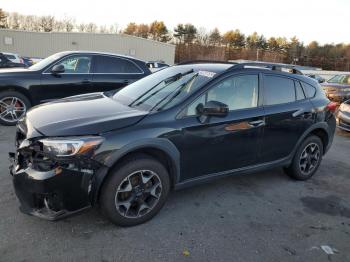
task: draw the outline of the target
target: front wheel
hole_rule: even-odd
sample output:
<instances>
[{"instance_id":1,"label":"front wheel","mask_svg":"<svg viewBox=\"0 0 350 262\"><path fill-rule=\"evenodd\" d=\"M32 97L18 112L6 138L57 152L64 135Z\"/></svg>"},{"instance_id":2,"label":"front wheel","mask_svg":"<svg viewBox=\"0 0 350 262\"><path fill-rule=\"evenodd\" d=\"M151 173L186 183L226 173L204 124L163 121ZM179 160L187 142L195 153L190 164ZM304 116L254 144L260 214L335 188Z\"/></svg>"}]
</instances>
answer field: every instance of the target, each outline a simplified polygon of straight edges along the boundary
<instances>
[{"instance_id":1,"label":"front wheel","mask_svg":"<svg viewBox=\"0 0 350 262\"><path fill-rule=\"evenodd\" d=\"M164 166L156 160L145 155L136 155L131 158L129 158L112 170L110 175L103 185L100 201L102 212L114 223L121 226L131 226L143 223L147 221L156 215L165 203L169 192L170 186L169 174Z\"/></svg>"},{"instance_id":2,"label":"front wheel","mask_svg":"<svg viewBox=\"0 0 350 262\"><path fill-rule=\"evenodd\" d=\"M318 136L312 135L309 136L302 142L297 151L290 166L284 169L287 174L293 178L297 180L306 180L312 177L318 169L320 164L322 160L323 152L323 144L321 140Z\"/></svg>"},{"instance_id":3,"label":"front wheel","mask_svg":"<svg viewBox=\"0 0 350 262\"><path fill-rule=\"evenodd\" d=\"M5 91L0 93L0 124L9 126L16 125L17 121L22 117L24 116L26 112L31 106L31 104L28 98L22 94L18 92L14 91Z\"/></svg>"}]
</instances>

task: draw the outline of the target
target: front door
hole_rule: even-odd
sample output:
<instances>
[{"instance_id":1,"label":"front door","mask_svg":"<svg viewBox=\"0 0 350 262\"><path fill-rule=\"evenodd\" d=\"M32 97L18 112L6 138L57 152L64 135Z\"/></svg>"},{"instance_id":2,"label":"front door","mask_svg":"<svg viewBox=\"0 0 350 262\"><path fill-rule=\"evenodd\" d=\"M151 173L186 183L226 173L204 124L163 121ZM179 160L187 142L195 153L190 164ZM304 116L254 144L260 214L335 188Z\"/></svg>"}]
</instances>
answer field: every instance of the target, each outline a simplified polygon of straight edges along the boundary
<instances>
[{"instance_id":1,"label":"front door","mask_svg":"<svg viewBox=\"0 0 350 262\"><path fill-rule=\"evenodd\" d=\"M90 73L91 63L91 56L87 55L75 55L64 58L54 65L62 64L66 70L62 73L57 73L57 74L50 72L53 66L48 69L42 74L40 87L36 87L39 89L36 93L40 102L44 102L60 98L91 92L91 88L92 74Z\"/></svg>"},{"instance_id":2,"label":"front door","mask_svg":"<svg viewBox=\"0 0 350 262\"><path fill-rule=\"evenodd\" d=\"M257 162L257 155L264 124L264 113L263 108L259 106L258 102L259 92L259 76L256 74L241 75L231 76L216 84L194 101L186 110L182 118L177 120L181 130L178 135L171 138L172 142L178 147L181 155L181 172L183 180L191 179L207 175L228 171L253 165ZM195 109L199 103L204 104L209 101L216 101L224 103L229 106L229 113L224 117L209 117L203 124L200 120Z\"/></svg>"}]
</instances>

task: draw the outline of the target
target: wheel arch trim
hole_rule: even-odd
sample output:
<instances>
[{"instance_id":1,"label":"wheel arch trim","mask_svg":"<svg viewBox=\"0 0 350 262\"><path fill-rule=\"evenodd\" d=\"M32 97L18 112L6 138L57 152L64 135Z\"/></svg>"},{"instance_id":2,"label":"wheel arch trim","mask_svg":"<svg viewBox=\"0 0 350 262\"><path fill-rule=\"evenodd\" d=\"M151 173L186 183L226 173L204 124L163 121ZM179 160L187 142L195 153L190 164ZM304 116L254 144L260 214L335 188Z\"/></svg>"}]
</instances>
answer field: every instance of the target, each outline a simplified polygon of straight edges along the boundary
<instances>
[{"instance_id":1,"label":"wheel arch trim","mask_svg":"<svg viewBox=\"0 0 350 262\"><path fill-rule=\"evenodd\" d=\"M180 154L178 150L172 142L167 139L163 138L158 138L156 139L142 139L135 142L127 145L118 150L111 154L105 162L103 167L100 172L97 172L94 178L94 182L92 198L92 202L95 203L98 201L98 197L103 183L107 177L112 167L120 160L124 157L135 152L139 151L143 149L155 149L161 151L167 155L171 161L172 166L174 169L174 185L180 182Z\"/></svg>"}]
</instances>

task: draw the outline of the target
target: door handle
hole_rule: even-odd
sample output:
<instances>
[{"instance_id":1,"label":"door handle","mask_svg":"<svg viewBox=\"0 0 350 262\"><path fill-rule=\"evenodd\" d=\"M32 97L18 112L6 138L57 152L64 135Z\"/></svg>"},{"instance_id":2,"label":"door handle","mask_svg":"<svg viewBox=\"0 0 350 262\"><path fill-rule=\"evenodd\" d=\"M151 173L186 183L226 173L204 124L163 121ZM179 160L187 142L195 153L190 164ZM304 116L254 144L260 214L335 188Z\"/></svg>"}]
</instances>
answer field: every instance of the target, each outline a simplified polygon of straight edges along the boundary
<instances>
[{"instance_id":1,"label":"door handle","mask_svg":"<svg viewBox=\"0 0 350 262\"><path fill-rule=\"evenodd\" d=\"M299 110L295 112L294 112L292 116L295 117L296 117L307 118L305 119L312 117L312 112L308 111L303 110L305 109L301 109Z\"/></svg>"},{"instance_id":2,"label":"door handle","mask_svg":"<svg viewBox=\"0 0 350 262\"><path fill-rule=\"evenodd\" d=\"M258 127L263 126L265 125L265 121L263 120L255 120L257 121L252 121L248 122L249 125L253 127Z\"/></svg>"}]
</instances>

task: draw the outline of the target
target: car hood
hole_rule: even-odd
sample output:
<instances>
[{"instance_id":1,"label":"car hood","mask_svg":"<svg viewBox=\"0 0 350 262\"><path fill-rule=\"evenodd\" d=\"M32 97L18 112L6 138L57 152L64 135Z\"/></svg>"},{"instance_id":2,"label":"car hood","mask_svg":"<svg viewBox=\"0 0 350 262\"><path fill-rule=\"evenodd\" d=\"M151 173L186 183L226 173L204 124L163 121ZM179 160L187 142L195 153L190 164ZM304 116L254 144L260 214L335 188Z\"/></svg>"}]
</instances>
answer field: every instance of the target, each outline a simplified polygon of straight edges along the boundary
<instances>
[{"instance_id":1,"label":"car hood","mask_svg":"<svg viewBox=\"0 0 350 262\"><path fill-rule=\"evenodd\" d=\"M5 69L0 69L0 77L4 77L9 76L11 77L19 75L28 74L32 74L36 72L25 68L7 68Z\"/></svg>"},{"instance_id":2,"label":"car hood","mask_svg":"<svg viewBox=\"0 0 350 262\"><path fill-rule=\"evenodd\" d=\"M112 130L121 128L135 124L148 114L148 112L134 109L120 103L100 93L88 94L70 97L37 106L28 111L25 119L26 125L36 130L44 136L64 136L89 135L98 134ZM34 135L38 132L32 132Z\"/></svg>"}]
</instances>

